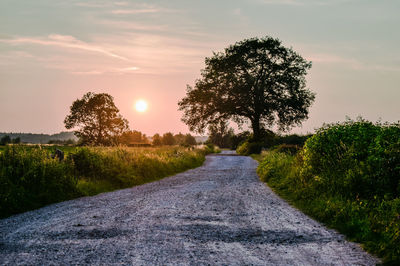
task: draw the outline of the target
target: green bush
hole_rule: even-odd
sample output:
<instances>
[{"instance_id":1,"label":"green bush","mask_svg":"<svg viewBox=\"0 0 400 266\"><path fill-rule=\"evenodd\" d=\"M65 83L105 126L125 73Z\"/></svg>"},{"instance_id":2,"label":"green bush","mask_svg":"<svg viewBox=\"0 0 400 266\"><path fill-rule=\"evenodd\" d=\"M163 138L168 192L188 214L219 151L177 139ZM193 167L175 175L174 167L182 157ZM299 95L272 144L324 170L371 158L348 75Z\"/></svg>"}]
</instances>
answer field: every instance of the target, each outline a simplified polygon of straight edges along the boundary
<instances>
[{"instance_id":1,"label":"green bush","mask_svg":"<svg viewBox=\"0 0 400 266\"><path fill-rule=\"evenodd\" d=\"M304 135L290 134L292 135L277 136L275 139L275 145L287 144L288 145L295 145L300 147L304 146L305 143L307 139L311 137L313 135L307 134L309 135Z\"/></svg>"},{"instance_id":2,"label":"green bush","mask_svg":"<svg viewBox=\"0 0 400 266\"><path fill-rule=\"evenodd\" d=\"M281 144L279 145L274 147L272 150L278 152L285 153L293 155L297 154L300 150L301 149L298 145L286 144Z\"/></svg>"},{"instance_id":3,"label":"green bush","mask_svg":"<svg viewBox=\"0 0 400 266\"><path fill-rule=\"evenodd\" d=\"M360 120L323 126L315 135L307 140L303 149L295 156L288 153L282 153L277 149L266 153L257 170L262 180L267 182L276 192L290 201L306 213L347 235L351 239L362 243L366 249L373 252L383 258L386 264L400 265L400 201L399 197L400 159L400 128L398 124L381 124Z\"/></svg>"},{"instance_id":4,"label":"green bush","mask_svg":"<svg viewBox=\"0 0 400 266\"><path fill-rule=\"evenodd\" d=\"M205 154L215 153L219 153L222 151L219 148L212 143L209 142L205 144L204 150Z\"/></svg>"},{"instance_id":5,"label":"green bush","mask_svg":"<svg viewBox=\"0 0 400 266\"><path fill-rule=\"evenodd\" d=\"M332 194L337 194L349 198L353 198L357 197L370 199L377 196L381 198L385 196L391 198L395 198L399 196L400 167L400 127L396 124L388 124L384 125L371 123L366 121L350 121L340 124L329 125L321 129L312 137L308 139L304 147L303 156L304 162L302 168L303 174L308 182L313 183L317 183L320 188Z\"/></svg>"},{"instance_id":6,"label":"green bush","mask_svg":"<svg viewBox=\"0 0 400 266\"><path fill-rule=\"evenodd\" d=\"M257 154L261 153L263 147L263 143L259 142L252 142L246 141L237 148L236 152L241 155L245 155L246 156L252 154Z\"/></svg>"},{"instance_id":7,"label":"green bush","mask_svg":"<svg viewBox=\"0 0 400 266\"><path fill-rule=\"evenodd\" d=\"M69 159L59 163L58 159L52 159L48 151L37 148L27 149L21 146L12 145L6 147L4 151L0 154L0 209L1 217L20 212L40 207L50 203L66 200L80 195L76 187L77 180L73 174L74 163Z\"/></svg>"},{"instance_id":8,"label":"green bush","mask_svg":"<svg viewBox=\"0 0 400 266\"><path fill-rule=\"evenodd\" d=\"M293 161L294 157L285 153L277 152L271 151L273 152L268 152L264 159L260 164L258 168L258 173L262 180L262 181L267 182L275 178L281 178L282 176L286 177L290 174L292 170Z\"/></svg>"}]
</instances>

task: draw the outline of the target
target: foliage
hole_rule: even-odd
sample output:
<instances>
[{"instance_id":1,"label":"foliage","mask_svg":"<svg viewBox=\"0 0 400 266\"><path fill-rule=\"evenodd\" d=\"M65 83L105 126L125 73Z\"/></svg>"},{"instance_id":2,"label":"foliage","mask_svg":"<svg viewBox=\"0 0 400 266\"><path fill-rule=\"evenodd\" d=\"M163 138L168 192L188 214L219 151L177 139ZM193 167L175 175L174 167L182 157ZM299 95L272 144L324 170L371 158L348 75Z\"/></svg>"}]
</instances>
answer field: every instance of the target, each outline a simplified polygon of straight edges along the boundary
<instances>
[{"instance_id":1,"label":"foliage","mask_svg":"<svg viewBox=\"0 0 400 266\"><path fill-rule=\"evenodd\" d=\"M0 145L5 145L12 142L11 138L9 137L11 136L6 135L4 136L0 139Z\"/></svg>"},{"instance_id":2,"label":"foliage","mask_svg":"<svg viewBox=\"0 0 400 266\"><path fill-rule=\"evenodd\" d=\"M243 155L259 154L262 150L263 146L263 143L261 142L254 142L246 141L238 147L236 151L237 151L238 154Z\"/></svg>"},{"instance_id":3,"label":"foliage","mask_svg":"<svg viewBox=\"0 0 400 266\"><path fill-rule=\"evenodd\" d=\"M293 155L297 154L300 150L301 149L300 146L291 144L282 144L275 146L272 150L280 153L284 153L288 154Z\"/></svg>"},{"instance_id":4,"label":"foliage","mask_svg":"<svg viewBox=\"0 0 400 266\"><path fill-rule=\"evenodd\" d=\"M76 143L77 142L72 139L67 139L69 140L52 140L48 141L48 144L66 145L75 145Z\"/></svg>"},{"instance_id":5,"label":"foliage","mask_svg":"<svg viewBox=\"0 0 400 266\"><path fill-rule=\"evenodd\" d=\"M207 143L205 146L205 152L208 153L220 153L221 151L218 147L211 143Z\"/></svg>"},{"instance_id":6,"label":"foliage","mask_svg":"<svg viewBox=\"0 0 400 266\"><path fill-rule=\"evenodd\" d=\"M309 134L305 135L289 134L291 135L276 136L274 141L274 145L286 144L289 145L295 145L301 147L303 147L307 139L311 137L313 135Z\"/></svg>"},{"instance_id":7,"label":"foliage","mask_svg":"<svg viewBox=\"0 0 400 266\"><path fill-rule=\"evenodd\" d=\"M82 144L89 145L112 145L117 144L119 136L124 132L128 130L128 121L119 114L119 109L115 106L112 95L104 93L95 94L97 93L88 92L80 99L75 100L70 108L70 114L65 118L64 122L67 129L76 128L76 127L80 128L75 131L75 135L79 138Z\"/></svg>"},{"instance_id":8,"label":"foliage","mask_svg":"<svg viewBox=\"0 0 400 266\"><path fill-rule=\"evenodd\" d=\"M184 145L188 146L197 145L197 143L195 137L190 134L186 134L184 140Z\"/></svg>"},{"instance_id":9,"label":"foliage","mask_svg":"<svg viewBox=\"0 0 400 266\"><path fill-rule=\"evenodd\" d=\"M170 132L168 132L164 134L163 135L161 140L163 145L173 145L175 144L175 140L174 135Z\"/></svg>"},{"instance_id":10,"label":"foliage","mask_svg":"<svg viewBox=\"0 0 400 266\"><path fill-rule=\"evenodd\" d=\"M20 137L16 137L18 138L12 139L12 143L15 144L20 144L21 142L21 141Z\"/></svg>"},{"instance_id":11,"label":"foliage","mask_svg":"<svg viewBox=\"0 0 400 266\"><path fill-rule=\"evenodd\" d=\"M280 152L276 150L267 152L257 170L260 178L282 196L288 199L303 211L345 234L351 239L362 243L365 248L384 258L386 263L396 265L400 264L400 200L399 196L400 160L400 128L398 124L376 124L362 120L326 125L318 130L316 134L307 140L303 149L295 155Z\"/></svg>"},{"instance_id":12,"label":"foliage","mask_svg":"<svg viewBox=\"0 0 400 266\"><path fill-rule=\"evenodd\" d=\"M180 132L177 134L176 134L173 136L175 144L178 145L185 146L185 135Z\"/></svg>"},{"instance_id":13,"label":"foliage","mask_svg":"<svg viewBox=\"0 0 400 266\"><path fill-rule=\"evenodd\" d=\"M152 141L152 143L154 146L158 146L162 145L162 141L161 136L157 133L153 136Z\"/></svg>"},{"instance_id":14,"label":"foliage","mask_svg":"<svg viewBox=\"0 0 400 266\"><path fill-rule=\"evenodd\" d=\"M205 60L206 67L201 73L201 79L197 80L194 87L187 86L187 95L179 103L179 109L184 111L183 121L188 125L190 129L201 133L209 125L218 124L222 121L232 120L241 126L244 122L250 121L255 141L259 141L262 137L262 130L275 124L284 130L299 124L308 117L308 110L314 99L314 94L306 88L305 76L312 65L290 48L283 47L280 40L268 36L260 39L255 38L244 40L226 48L224 52L216 53Z\"/></svg>"},{"instance_id":15,"label":"foliage","mask_svg":"<svg viewBox=\"0 0 400 266\"><path fill-rule=\"evenodd\" d=\"M119 137L119 144L129 145L130 144L144 143L148 143L148 140L145 134L143 134L139 131L133 130L131 131L127 131L122 133Z\"/></svg>"},{"instance_id":16,"label":"foliage","mask_svg":"<svg viewBox=\"0 0 400 266\"><path fill-rule=\"evenodd\" d=\"M190 146L196 145L197 143L195 138L190 134L184 134L180 133L173 136L174 140L174 144L187 147Z\"/></svg>"},{"instance_id":17,"label":"foliage","mask_svg":"<svg viewBox=\"0 0 400 266\"><path fill-rule=\"evenodd\" d=\"M361 198L370 199L376 196L380 198L386 197L393 198L399 197L400 191L399 183L400 181L400 126L397 124L374 124L365 120L353 121L349 121L342 123L327 125L317 131L317 133L307 141L304 147L302 174L307 182L311 185L319 187L328 191L332 194L337 194L351 198L359 197ZM318 181L314 178L318 175Z\"/></svg>"},{"instance_id":18,"label":"foliage","mask_svg":"<svg viewBox=\"0 0 400 266\"><path fill-rule=\"evenodd\" d=\"M189 149L182 147L135 148L117 147L56 147L65 151L66 160L51 159L51 153L55 147L43 148L36 146L13 145L4 147L0 154L0 216L5 217L17 213L43 206L50 203L61 201L84 195L92 195L102 192L138 185L149 182L195 167L200 166L203 162L207 153L213 152L209 149Z\"/></svg>"},{"instance_id":19,"label":"foliage","mask_svg":"<svg viewBox=\"0 0 400 266\"><path fill-rule=\"evenodd\" d=\"M291 172L293 171L293 166L294 156L289 154L275 151L269 151L263 159L258 168L257 171L262 181L267 182L272 178L285 177L291 176Z\"/></svg>"},{"instance_id":20,"label":"foliage","mask_svg":"<svg viewBox=\"0 0 400 266\"><path fill-rule=\"evenodd\" d=\"M0 132L0 138L5 136L6 135L10 136L11 139L14 139L14 141L20 140L20 142L27 143L38 144L42 144L47 143L52 140L57 140L64 141L72 139L74 141L75 141L75 137L73 132L62 132L50 135L46 134L21 133L6 133Z\"/></svg>"},{"instance_id":21,"label":"foliage","mask_svg":"<svg viewBox=\"0 0 400 266\"><path fill-rule=\"evenodd\" d=\"M76 179L73 173L74 164L71 160L67 160L60 162L56 159L51 159L50 153L46 150L38 148L26 148L23 146L16 146L12 145L6 147L4 151L0 154L0 209L1 217L20 212L40 207L47 204L73 198L80 195L76 187Z\"/></svg>"},{"instance_id":22,"label":"foliage","mask_svg":"<svg viewBox=\"0 0 400 266\"><path fill-rule=\"evenodd\" d=\"M212 143L217 146L221 148L231 148L231 139L234 134L233 130L232 128L228 128L228 123L225 121L220 121L219 123L215 124L210 124L208 128L209 128L209 137L207 141Z\"/></svg>"},{"instance_id":23,"label":"foliage","mask_svg":"<svg viewBox=\"0 0 400 266\"><path fill-rule=\"evenodd\" d=\"M242 144L251 137L251 133L248 131L244 131L237 134L232 135L230 138L231 149L235 150Z\"/></svg>"}]
</instances>

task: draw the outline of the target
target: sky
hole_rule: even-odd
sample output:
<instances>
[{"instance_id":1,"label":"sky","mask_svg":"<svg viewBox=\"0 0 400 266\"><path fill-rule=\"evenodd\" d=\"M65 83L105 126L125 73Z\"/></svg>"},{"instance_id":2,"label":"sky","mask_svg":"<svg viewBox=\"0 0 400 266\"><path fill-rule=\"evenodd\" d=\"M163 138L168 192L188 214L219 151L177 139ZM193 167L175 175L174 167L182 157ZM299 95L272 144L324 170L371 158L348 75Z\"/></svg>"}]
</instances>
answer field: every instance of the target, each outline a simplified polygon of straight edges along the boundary
<instances>
[{"instance_id":1,"label":"sky","mask_svg":"<svg viewBox=\"0 0 400 266\"><path fill-rule=\"evenodd\" d=\"M130 128L151 135L155 133L177 132L188 133L188 128L181 120L182 114L178 109L177 102L185 96L187 84L192 86L204 67L204 59L234 43L247 38L269 36L280 39L285 47L291 47L306 59L312 61L313 65L306 78L308 87L317 94L308 118L300 127L292 128L291 133L307 133L326 124L360 116L373 121L379 120L393 122L400 120L400 0L391 0L206 0L200 1L178 0L161 1L111 0L0 0L0 132L56 133L65 130L63 122L73 101L82 97L87 91L111 93L120 112L129 122ZM134 104L139 98L148 101L148 110L142 113L135 111Z\"/></svg>"}]
</instances>

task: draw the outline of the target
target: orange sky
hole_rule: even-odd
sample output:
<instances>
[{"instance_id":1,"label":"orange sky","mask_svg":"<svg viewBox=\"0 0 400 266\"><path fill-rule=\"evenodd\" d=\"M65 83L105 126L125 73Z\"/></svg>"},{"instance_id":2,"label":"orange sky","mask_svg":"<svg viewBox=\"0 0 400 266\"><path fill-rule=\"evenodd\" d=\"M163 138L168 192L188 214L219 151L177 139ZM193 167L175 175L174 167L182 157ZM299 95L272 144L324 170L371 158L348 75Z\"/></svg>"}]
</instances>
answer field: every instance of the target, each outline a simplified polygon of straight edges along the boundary
<instances>
[{"instance_id":1,"label":"orange sky","mask_svg":"<svg viewBox=\"0 0 400 266\"><path fill-rule=\"evenodd\" d=\"M113 1L109 0L83 1L23 0L19 1L3 0L0 5L0 132L54 133L65 130L63 122L73 101L89 91L110 93L115 99L115 103L132 128L150 135L169 131L187 133L188 129L180 120L182 114L177 111L177 103L185 94L186 84L193 85L204 65L204 58L244 38L269 35L281 39L285 46L291 47L307 59L313 61L313 66L307 78L309 88L317 93L315 104L311 108L310 117L301 128L296 128L291 132L302 133L311 132L325 122L343 121L347 115L353 118L359 115L371 120L399 121L400 75L400 35L398 30L400 5L398 1L372 2L353 0L333 0L329 1L301 0L277 1L273 0L171 1ZM138 113L132 107L138 98L146 99L149 105L148 112Z\"/></svg>"}]
</instances>

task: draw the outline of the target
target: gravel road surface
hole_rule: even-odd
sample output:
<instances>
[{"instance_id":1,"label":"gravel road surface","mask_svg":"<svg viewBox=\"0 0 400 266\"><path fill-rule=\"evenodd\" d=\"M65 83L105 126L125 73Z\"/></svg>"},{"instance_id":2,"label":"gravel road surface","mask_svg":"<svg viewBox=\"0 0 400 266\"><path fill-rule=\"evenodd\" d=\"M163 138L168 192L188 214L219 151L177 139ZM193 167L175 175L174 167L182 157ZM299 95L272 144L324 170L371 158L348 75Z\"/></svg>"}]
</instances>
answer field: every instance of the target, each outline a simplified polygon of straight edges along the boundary
<instances>
[{"instance_id":1,"label":"gravel road surface","mask_svg":"<svg viewBox=\"0 0 400 266\"><path fill-rule=\"evenodd\" d=\"M0 265L28 264L33 265L99 264L172 265L376 265L377 259L366 253L356 244L345 241L343 237L334 231L326 228L290 206L274 194L266 185L259 181L255 171L257 162L248 157L234 156L227 151L223 154L208 156L203 166L159 181L136 187L55 204L33 211L0 220Z\"/></svg>"}]
</instances>

